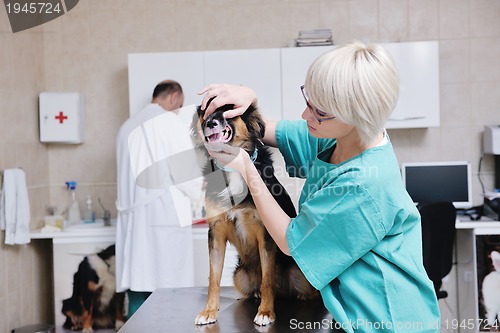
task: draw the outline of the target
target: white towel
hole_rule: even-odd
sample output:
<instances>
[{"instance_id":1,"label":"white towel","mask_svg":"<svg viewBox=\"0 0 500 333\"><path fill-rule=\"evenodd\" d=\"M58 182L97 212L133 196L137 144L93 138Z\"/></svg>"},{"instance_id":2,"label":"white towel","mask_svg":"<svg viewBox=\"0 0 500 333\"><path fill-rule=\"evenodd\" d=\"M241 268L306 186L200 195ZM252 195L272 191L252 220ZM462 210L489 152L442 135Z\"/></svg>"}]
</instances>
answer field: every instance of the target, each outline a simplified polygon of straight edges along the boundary
<instances>
[{"instance_id":1,"label":"white towel","mask_svg":"<svg viewBox=\"0 0 500 333\"><path fill-rule=\"evenodd\" d=\"M30 217L30 210L28 194L26 183L25 174L22 169L9 169L4 170L2 194L0 201L0 229L6 230L5 239L5 244L11 245L18 244L26 244L30 243L29 227Z\"/></svg>"}]
</instances>

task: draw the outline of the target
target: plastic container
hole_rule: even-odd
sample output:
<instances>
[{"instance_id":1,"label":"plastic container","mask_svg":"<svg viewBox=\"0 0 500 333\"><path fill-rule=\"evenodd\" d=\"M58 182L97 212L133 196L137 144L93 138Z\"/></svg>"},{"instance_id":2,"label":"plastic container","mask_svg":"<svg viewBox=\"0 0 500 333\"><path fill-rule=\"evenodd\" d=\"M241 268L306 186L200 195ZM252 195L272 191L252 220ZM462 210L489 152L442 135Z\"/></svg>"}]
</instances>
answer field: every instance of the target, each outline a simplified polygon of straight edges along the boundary
<instances>
[{"instance_id":1,"label":"plastic container","mask_svg":"<svg viewBox=\"0 0 500 333\"><path fill-rule=\"evenodd\" d=\"M84 223L94 223L95 221L95 213L92 209L92 200L90 195L87 196L87 197L85 213L84 214Z\"/></svg>"},{"instance_id":2,"label":"plastic container","mask_svg":"<svg viewBox=\"0 0 500 333\"><path fill-rule=\"evenodd\" d=\"M77 183L74 181L70 181L66 182L67 189L70 190L70 201L69 206L67 210L68 211L67 218L69 224L77 224L81 223L81 216L79 207L76 194L76 187Z\"/></svg>"}]
</instances>

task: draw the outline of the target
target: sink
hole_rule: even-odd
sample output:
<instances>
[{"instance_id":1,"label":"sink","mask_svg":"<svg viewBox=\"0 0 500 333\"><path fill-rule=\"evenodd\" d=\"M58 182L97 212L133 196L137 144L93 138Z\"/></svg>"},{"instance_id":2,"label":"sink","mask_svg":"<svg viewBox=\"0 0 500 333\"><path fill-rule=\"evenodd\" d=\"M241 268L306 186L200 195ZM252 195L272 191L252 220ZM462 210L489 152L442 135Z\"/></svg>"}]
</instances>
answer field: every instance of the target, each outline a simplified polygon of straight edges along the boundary
<instances>
[{"instance_id":1,"label":"sink","mask_svg":"<svg viewBox=\"0 0 500 333\"><path fill-rule=\"evenodd\" d=\"M102 219L98 219L93 223L83 223L83 221L79 224L75 224L69 225L65 227L65 230L78 230L82 229L87 230L85 229L102 228L107 228L116 227L116 219L111 219L111 226L104 226L104 222Z\"/></svg>"}]
</instances>

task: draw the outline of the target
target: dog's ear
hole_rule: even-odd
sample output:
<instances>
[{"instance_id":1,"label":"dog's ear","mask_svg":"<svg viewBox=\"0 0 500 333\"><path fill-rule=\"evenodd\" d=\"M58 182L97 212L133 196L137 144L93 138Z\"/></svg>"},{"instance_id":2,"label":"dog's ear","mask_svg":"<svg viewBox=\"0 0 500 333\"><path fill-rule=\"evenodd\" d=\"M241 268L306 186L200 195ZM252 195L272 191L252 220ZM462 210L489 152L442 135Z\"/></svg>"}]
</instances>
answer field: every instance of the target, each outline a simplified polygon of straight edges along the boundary
<instances>
[{"instance_id":1,"label":"dog's ear","mask_svg":"<svg viewBox=\"0 0 500 333\"><path fill-rule=\"evenodd\" d=\"M265 132L265 123L259 111L254 105L255 104L251 104L241 117L247 124L252 127L252 131L251 132L260 134L259 135L259 139L263 139Z\"/></svg>"},{"instance_id":2,"label":"dog's ear","mask_svg":"<svg viewBox=\"0 0 500 333\"><path fill-rule=\"evenodd\" d=\"M195 117L202 117L203 113L204 115L204 109L203 111L200 104L198 107L197 105L197 111Z\"/></svg>"},{"instance_id":3,"label":"dog's ear","mask_svg":"<svg viewBox=\"0 0 500 333\"><path fill-rule=\"evenodd\" d=\"M259 132L261 136L261 138L263 138L265 134L265 123L262 117L258 111L254 112L257 114L258 114L258 118L257 122L259 127Z\"/></svg>"}]
</instances>

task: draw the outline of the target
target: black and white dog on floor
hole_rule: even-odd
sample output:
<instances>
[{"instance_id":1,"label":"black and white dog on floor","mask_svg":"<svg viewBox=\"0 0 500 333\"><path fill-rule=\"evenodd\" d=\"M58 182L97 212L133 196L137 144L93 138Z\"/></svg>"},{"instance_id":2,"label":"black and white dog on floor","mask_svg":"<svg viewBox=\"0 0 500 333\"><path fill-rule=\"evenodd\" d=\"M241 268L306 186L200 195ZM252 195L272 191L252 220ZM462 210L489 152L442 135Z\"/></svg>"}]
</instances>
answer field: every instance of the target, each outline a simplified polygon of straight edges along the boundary
<instances>
[{"instance_id":1,"label":"black and white dog on floor","mask_svg":"<svg viewBox=\"0 0 500 333\"><path fill-rule=\"evenodd\" d=\"M125 293L116 293L115 289L116 285L115 276L115 246L113 245L98 253L86 256L80 264L77 271L74 275L73 288L73 293L71 297L63 301L62 313L67 317L63 327L69 329L77 331L81 330L85 333L93 332L93 329L106 328L113 328L117 330L123 326L125 319Z\"/></svg>"}]
</instances>

